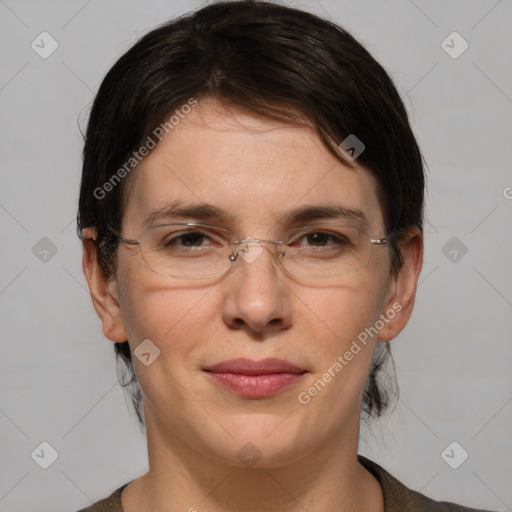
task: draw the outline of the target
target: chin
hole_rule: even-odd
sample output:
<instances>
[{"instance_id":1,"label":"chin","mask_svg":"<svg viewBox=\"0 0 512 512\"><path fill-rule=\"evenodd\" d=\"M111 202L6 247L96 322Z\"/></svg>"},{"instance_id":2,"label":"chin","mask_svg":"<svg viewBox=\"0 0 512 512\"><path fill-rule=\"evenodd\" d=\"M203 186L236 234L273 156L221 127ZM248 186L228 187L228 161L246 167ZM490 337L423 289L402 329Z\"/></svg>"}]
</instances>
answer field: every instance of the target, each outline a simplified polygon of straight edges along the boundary
<instances>
[{"instance_id":1,"label":"chin","mask_svg":"<svg viewBox=\"0 0 512 512\"><path fill-rule=\"evenodd\" d=\"M305 443L304 437L292 418L284 419L286 415L277 416L266 414L249 414L236 417L233 422L223 423L232 436L225 436L221 446L217 445L214 451L228 464L240 467L269 468L283 467L294 462L304 454L308 449ZM311 445L310 449L314 448L312 443L306 443Z\"/></svg>"}]
</instances>

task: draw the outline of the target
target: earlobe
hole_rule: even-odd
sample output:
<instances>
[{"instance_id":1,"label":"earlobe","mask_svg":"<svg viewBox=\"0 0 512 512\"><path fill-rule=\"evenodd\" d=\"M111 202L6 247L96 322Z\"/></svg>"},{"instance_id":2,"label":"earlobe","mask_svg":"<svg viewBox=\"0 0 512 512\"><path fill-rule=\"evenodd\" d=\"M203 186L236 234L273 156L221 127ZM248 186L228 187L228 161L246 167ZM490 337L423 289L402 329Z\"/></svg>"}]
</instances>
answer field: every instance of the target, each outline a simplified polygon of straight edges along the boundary
<instances>
[{"instance_id":1,"label":"earlobe","mask_svg":"<svg viewBox=\"0 0 512 512\"><path fill-rule=\"evenodd\" d=\"M82 233L82 241L83 251L82 266L89 288L93 305L102 322L103 333L110 340L116 342L123 342L127 340L127 337L122 318L116 281L113 275L107 276L99 264L97 259L96 228L85 228Z\"/></svg>"},{"instance_id":2,"label":"earlobe","mask_svg":"<svg viewBox=\"0 0 512 512\"><path fill-rule=\"evenodd\" d=\"M403 264L396 277L392 277L391 287L385 302L386 302L385 311L381 312L389 319L379 334L378 339L382 341L389 341L395 337L403 330L410 318L414 305L418 279L421 271L423 260L423 237L419 227L413 226L401 236L400 246L403 258Z\"/></svg>"}]
</instances>

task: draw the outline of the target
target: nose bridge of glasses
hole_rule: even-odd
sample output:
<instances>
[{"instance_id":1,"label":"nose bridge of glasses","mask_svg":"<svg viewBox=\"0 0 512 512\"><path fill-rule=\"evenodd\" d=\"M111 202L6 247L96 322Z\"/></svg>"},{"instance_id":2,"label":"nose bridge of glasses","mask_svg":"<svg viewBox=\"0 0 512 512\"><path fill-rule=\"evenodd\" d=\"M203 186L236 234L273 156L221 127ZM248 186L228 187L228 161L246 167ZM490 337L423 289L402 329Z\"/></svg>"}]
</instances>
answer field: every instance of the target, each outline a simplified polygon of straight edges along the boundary
<instances>
[{"instance_id":1,"label":"nose bridge of glasses","mask_svg":"<svg viewBox=\"0 0 512 512\"><path fill-rule=\"evenodd\" d=\"M245 262L250 263L254 262L262 253L264 248L262 244L266 244L272 252L269 245L273 248L273 256L281 254L278 251L276 254L275 250L279 248L283 242L281 241L261 239L256 239L252 237L248 237L243 240L235 242L236 245L234 253L230 257L230 261L235 261L239 255Z\"/></svg>"}]
</instances>

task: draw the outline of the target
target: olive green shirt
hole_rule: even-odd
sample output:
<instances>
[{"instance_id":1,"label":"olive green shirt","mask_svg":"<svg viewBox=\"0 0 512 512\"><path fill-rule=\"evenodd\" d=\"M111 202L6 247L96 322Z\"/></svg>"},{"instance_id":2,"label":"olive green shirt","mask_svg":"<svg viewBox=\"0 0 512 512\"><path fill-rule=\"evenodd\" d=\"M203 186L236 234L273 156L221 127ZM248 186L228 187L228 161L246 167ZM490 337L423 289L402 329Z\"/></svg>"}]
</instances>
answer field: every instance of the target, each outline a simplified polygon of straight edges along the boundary
<instances>
[{"instance_id":1,"label":"olive green shirt","mask_svg":"<svg viewBox=\"0 0 512 512\"><path fill-rule=\"evenodd\" d=\"M376 477L382 488L384 498L385 512L474 512L478 509L469 508L447 502L437 502L415 491L411 490L401 483L380 466L365 457L358 455L358 459L361 464ZM105 499L101 500L87 508L83 509L77 512L124 512L121 503L121 491L131 482L128 482L118 489Z\"/></svg>"}]
</instances>

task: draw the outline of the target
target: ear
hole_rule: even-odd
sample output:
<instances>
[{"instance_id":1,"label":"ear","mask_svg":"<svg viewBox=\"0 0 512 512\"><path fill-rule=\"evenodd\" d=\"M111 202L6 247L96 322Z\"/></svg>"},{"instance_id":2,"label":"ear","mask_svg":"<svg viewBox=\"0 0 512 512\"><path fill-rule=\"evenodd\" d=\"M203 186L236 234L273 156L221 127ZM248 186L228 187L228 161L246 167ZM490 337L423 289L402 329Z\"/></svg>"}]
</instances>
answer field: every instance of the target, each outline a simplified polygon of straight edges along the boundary
<instances>
[{"instance_id":1,"label":"ear","mask_svg":"<svg viewBox=\"0 0 512 512\"><path fill-rule=\"evenodd\" d=\"M402 235L399 244L403 257L403 264L396 276L390 275L388 290L385 302L385 307L381 312L381 320L383 320L384 326L379 332L377 339L384 341L389 341L398 335L404 328L410 319L414 305L418 279L421 271L423 260L423 236L419 228L415 226L410 228Z\"/></svg>"},{"instance_id":2,"label":"ear","mask_svg":"<svg viewBox=\"0 0 512 512\"><path fill-rule=\"evenodd\" d=\"M97 254L98 248L96 243L97 233L96 228L85 228L82 233L82 243L83 249L82 268L88 284L93 304L96 311L102 322L103 332L106 337L112 341L117 342L123 342L128 341L121 314L118 295L117 285L114 275L106 276L99 264L97 258Z\"/></svg>"}]
</instances>

